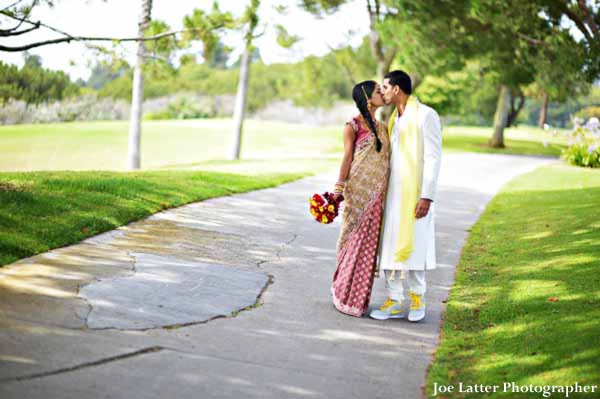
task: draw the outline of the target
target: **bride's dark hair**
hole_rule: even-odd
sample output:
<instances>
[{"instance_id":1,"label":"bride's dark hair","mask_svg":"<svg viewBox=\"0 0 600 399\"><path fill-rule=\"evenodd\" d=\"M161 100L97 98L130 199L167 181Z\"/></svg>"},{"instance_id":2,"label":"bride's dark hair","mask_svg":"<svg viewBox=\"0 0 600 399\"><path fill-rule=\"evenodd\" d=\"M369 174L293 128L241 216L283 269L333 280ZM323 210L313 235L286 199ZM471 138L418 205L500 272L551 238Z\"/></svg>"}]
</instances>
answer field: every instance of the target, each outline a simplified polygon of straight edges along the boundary
<instances>
[{"instance_id":1,"label":"bride's dark hair","mask_svg":"<svg viewBox=\"0 0 600 399\"><path fill-rule=\"evenodd\" d=\"M355 85L352 92L352 97L360 113L368 125L370 130L374 133L376 140L376 151L380 152L382 145L380 138L378 137L377 126L368 108L368 102L371 98L377 84L375 81L367 81L361 82Z\"/></svg>"}]
</instances>

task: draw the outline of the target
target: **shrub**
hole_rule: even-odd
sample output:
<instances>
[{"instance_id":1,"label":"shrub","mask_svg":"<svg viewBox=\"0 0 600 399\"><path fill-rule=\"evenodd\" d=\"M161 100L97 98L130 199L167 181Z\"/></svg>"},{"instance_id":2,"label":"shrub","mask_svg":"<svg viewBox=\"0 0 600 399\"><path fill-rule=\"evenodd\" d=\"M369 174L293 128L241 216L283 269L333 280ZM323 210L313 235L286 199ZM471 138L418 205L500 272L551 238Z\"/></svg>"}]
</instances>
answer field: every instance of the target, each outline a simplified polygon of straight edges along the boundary
<instances>
[{"instance_id":1,"label":"shrub","mask_svg":"<svg viewBox=\"0 0 600 399\"><path fill-rule=\"evenodd\" d=\"M575 117L580 118L587 120L591 118L599 118L600 120L600 106L596 106L592 105L584 108L579 111L575 114Z\"/></svg>"},{"instance_id":2,"label":"shrub","mask_svg":"<svg viewBox=\"0 0 600 399\"><path fill-rule=\"evenodd\" d=\"M216 113L213 99L209 97L198 98L182 96L170 103L167 107L154 112L149 112L145 115L145 119L151 120L168 119L195 119L216 117Z\"/></svg>"},{"instance_id":3,"label":"shrub","mask_svg":"<svg viewBox=\"0 0 600 399\"><path fill-rule=\"evenodd\" d=\"M10 100L0 107L0 125L24 124L33 123L51 123L77 121L102 120L122 120L127 118L130 111L130 107L128 103L121 100L114 100L110 98L99 98L93 94L86 94L81 96L53 102L37 104L38 105L28 104L21 100Z\"/></svg>"},{"instance_id":4,"label":"shrub","mask_svg":"<svg viewBox=\"0 0 600 399\"><path fill-rule=\"evenodd\" d=\"M585 126L576 122L575 127L569 134L568 147L563 151L562 156L569 164L577 166L596 168L600 167L600 120L594 117L589 119Z\"/></svg>"}]
</instances>

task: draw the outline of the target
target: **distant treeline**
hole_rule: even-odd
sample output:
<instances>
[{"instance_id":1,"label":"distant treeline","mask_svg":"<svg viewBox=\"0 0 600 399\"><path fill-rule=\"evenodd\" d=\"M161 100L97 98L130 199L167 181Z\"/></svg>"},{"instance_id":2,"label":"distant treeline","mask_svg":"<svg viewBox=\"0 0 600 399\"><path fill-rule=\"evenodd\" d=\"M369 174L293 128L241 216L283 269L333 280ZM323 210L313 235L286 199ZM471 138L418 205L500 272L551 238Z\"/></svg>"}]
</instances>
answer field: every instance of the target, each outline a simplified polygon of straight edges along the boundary
<instances>
[{"instance_id":1,"label":"distant treeline","mask_svg":"<svg viewBox=\"0 0 600 399\"><path fill-rule=\"evenodd\" d=\"M339 100L351 101L351 91L354 84L361 80L372 79L375 64L371 59L367 41L357 49L347 48L333 51L322 57L311 56L298 63L265 65L257 52L254 58L249 87L248 110L253 113L275 100L292 100L296 105L311 108L327 108ZM36 104L94 93L99 96L130 101L132 89L132 68L122 63L118 67L102 64L95 65L89 80L73 82L63 72L44 69L40 57L28 55L24 66L20 68L0 62L0 96L5 103L10 98ZM434 107L451 122L475 125L491 125L498 99L498 87L494 77L487 73L475 62L470 62L460 71L449 72L439 76L427 75L417 86L416 93L421 101ZM215 67L213 63L198 63L188 57L177 67L163 63L148 64L145 76L144 97L150 99L185 92L192 92L213 95L235 94L239 72L237 64L227 67L223 63ZM578 113L585 118L597 112L600 106L600 87L590 85L588 89L561 103L551 102L548 109L548 123L555 126L569 126L573 116ZM523 93L524 106L514 114L516 123L537 124L542 102L534 96Z\"/></svg>"},{"instance_id":2,"label":"distant treeline","mask_svg":"<svg viewBox=\"0 0 600 399\"><path fill-rule=\"evenodd\" d=\"M61 71L54 71L42 68L41 58L38 56L27 56L24 66L20 68L0 61L0 98L4 105L9 99L22 100L29 104L38 104L77 95L80 93L80 87L71 81L68 75Z\"/></svg>"}]
</instances>

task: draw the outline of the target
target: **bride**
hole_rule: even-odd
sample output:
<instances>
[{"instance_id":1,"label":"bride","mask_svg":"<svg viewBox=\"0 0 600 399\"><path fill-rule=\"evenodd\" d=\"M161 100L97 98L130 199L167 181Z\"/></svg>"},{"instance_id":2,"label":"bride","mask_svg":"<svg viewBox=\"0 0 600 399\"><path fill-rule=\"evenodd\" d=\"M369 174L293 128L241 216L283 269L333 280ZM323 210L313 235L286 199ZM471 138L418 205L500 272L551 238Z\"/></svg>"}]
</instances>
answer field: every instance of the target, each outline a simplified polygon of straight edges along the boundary
<instances>
[{"instance_id":1,"label":"bride","mask_svg":"<svg viewBox=\"0 0 600 399\"><path fill-rule=\"evenodd\" d=\"M353 89L352 97L360 113L345 124L343 131L344 153L339 175L334 191L336 200L343 194L345 204L342 214L342 224L337 246L337 266L333 279L331 290L335 307L341 312L360 318L368 309L374 278L377 273L376 259L385 197L390 167L390 150L388 134L384 124L376 120L375 113L384 103L379 85L373 81L365 81L357 84Z\"/></svg>"}]
</instances>

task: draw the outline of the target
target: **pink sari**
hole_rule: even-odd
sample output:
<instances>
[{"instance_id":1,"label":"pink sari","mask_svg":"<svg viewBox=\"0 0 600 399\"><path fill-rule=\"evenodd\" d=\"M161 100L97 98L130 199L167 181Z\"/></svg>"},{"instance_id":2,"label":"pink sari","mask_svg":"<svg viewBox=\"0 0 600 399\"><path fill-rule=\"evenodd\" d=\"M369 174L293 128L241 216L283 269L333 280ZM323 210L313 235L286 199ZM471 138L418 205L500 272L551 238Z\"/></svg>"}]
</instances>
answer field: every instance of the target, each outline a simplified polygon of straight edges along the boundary
<instances>
[{"instance_id":1,"label":"pink sari","mask_svg":"<svg viewBox=\"0 0 600 399\"><path fill-rule=\"evenodd\" d=\"M359 318L367 311L377 267L376 263L387 182L389 175L389 161L390 153L388 136L384 125L379 122L378 135L382 143L381 151L377 152L375 146L376 141L374 135L362 124L357 116L348 122L357 132L353 160L344 192L345 201L342 216L342 225L337 245L337 268L334 275L331 290L334 305L339 311Z\"/></svg>"}]
</instances>

